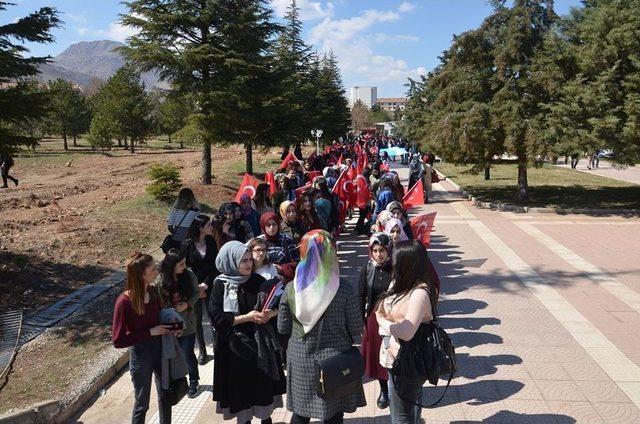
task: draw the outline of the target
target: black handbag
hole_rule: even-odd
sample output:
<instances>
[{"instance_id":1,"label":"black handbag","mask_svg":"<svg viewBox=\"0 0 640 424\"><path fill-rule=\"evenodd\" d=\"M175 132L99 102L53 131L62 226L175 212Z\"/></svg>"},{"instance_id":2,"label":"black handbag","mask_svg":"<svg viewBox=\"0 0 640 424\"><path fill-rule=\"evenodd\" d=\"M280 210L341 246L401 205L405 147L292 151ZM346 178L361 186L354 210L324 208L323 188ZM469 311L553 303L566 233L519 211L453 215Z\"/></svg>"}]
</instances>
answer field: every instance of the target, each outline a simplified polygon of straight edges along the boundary
<instances>
[{"instance_id":1,"label":"black handbag","mask_svg":"<svg viewBox=\"0 0 640 424\"><path fill-rule=\"evenodd\" d=\"M434 318L430 323L421 323L413 338L409 341L399 341L400 349L390 372L390 377L394 379L394 386L399 389L398 394L402 399L401 387L396 384L397 377L415 379L421 378L436 386L440 378L448 376L448 380L445 389L439 399L431 405L415 404L427 408L437 405L443 398L457 369L457 365L455 353L455 347L447 333L441 328L437 319L437 310L430 295L430 299Z\"/></svg>"},{"instance_id":2,"label":"black handbag","mask_svg":"<svg viewBox=\"0 0 640 424\"><path fill-rule=\"evenodd\" d=\"M316 390L318 397L325 400L336 399L353 394L361 384L365 369L365 365L359 350L356 346L353 346L346 351L323 360L315 360ZM322 320L317 338L315 353L319 351L320 342L324 320Z\"/></svg>"},{"instance_id":3,"label":"black handbag","mask_svg":"<svg viewBox=\"0 0 640 424\"><path fill-rule=\"evenodd\" d=\"M173 239L173 234L168 234L163 240L163 241L160 246L162 251L166 254L170 249L175 248L179 249L181 243ZM181 224L184 220L190 211L187 211L183 216L178 225L173 229L180 227Z\"/></svg>"}]
</instances>

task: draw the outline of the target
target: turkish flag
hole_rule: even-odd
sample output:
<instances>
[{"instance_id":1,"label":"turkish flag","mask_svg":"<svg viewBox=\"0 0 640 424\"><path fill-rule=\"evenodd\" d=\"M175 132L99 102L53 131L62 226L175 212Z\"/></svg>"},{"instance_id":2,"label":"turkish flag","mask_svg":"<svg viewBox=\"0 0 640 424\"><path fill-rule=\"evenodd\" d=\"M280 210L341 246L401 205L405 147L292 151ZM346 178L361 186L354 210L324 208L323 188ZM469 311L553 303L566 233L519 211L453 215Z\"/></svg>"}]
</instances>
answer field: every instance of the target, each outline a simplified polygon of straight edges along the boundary
<instances>
[{"instance_id":1,"label":"turkish flag","mask_svg":"<svg viewBox=\"0 0 640 424\"><path fill-rule=\"evenodd\" d=\"M296 161L299 162L298 160L292 152L289 152L289 153L285 158L278 169L286 169L287 165L292 161Z\"/></svg>"},{"instance_id":2,"label":"turkish flag","mask_svg":"<svg viewBox=\"0 0 640 424\"><path fill-rule=\"evenodd\" d=\"M358 157L357 163L361 170L362 170L366 169L369 165L368 161L368 157L366 153L364 152L362 152Z\"/></svg>"},{"instance_id":3,"label":"turkish flag","mask_svg":"<svg viewBox=\"0 0 640 424\"><path fill-rule=\"evenodd\" d=\"M306 176L309 182L312 182L315 177L323 175L321 171L308 171L307 173L306 171Z\"/></svg>"},{"instance_id":4,"label":"turkish flag","mask_svg":"<svg viewBox=\"0 0 640 424\"><path fill-rule=\"evenodd\" d=\"M410 208L415 206L424 204L424 192L423 188L422 179L419 179L409 191L405 195L403 199L403 205L406 210Z\"/></svg>"},{"instance_id":5,"label":"turkish flag","mask_svg":"<svg viewBox=\"0 0 640 424\"><path fill-rule=\"evenodd\" d=\"M325 155L331 153L331 146L325 146L324 151L324 153Z\"/></svg>"},{"instance_id":6,"label":"turkish flag","mask_svg":"<svg viewBox=\"0 0 640 424\"><path fill-rule=\"evenodd\" d=\"M256 178L252 175L245 173L237 193L235 197L235 201L240 204L240 197L244 194L248 194L252 199L255 195L257 186L262 182Z\"/></svg>"},{"instance_id":7,"label":"turkish flag","mask_svg":"<svg viewBox=\"0 0 640 424\"><path fill-rule=\"evenodd\" d=\"M356 177L355 182L357 193L356 200L356 204L359 208L363 209L370 204L371 198L371 194L369 186L364 176L361 173Z\"/></svg>"},{"instance_id":8,"label":"turkish flag","mask_svg":"<svg viewBox=\"0 0 640 424\"><path fill-rule=\"evenodd\" d=\"M294 190L296 197L300 197L306 190L312 187L312 185L310 181L309 183L301 187Z\"/></svg>"},{"instance_id":9,"label":"turkish flag","mask_svg":"<svg viewBox=\"0 0 640 424\"><path fill-rule=\"evenodd\" d=\"M346 211L350 206L355 204L357 200L357 196L356 187L354 183L348 177L346 171L343 171L340 175L333 188L333 192L336 193L340 201L340 219L343 223Z\"/></svg>"},{"instance_id":10,"label":"turkish flag","mask_svg":"<svg viewBox=\"0 0 640 424\"><path fill-rule=\"evenodd\" d=\"M275 179L274 174L272 171L265 173L265 179L267 184L268 182L270 189L270 195L273 195L278 189L277 183Z\"/></svg>"},{"instance_id":11,"label":"turkish flag","mask_svg":"<svg viewBox=\"0 0 640 424\"><path fill-rule=\"evenodd\" d=\"M352 164L347 170L347 176L350 180L354 181L358 174L359 173L361 173L361 171L359 172Z\"/></svg>"},{"instance_id":12,"label":"turkish flag","mask_svg":"<svg viewBox=\"0 0 640 424\"><path fill-rule=\"evenodd\" d=\"M430 243L430 237L433 229L436 212L431 212L433 213L425 214L412 218L410 221L411 228L414 235L414 239L421 242L426 250Z\"/></svg>"},{"instance_id":13,"label":"turkish flag","mask_svg":"<svg viewBox=\"0 0 640 424\"><path fill-rule=\"evenodd\" d=\"M359 142L356 141L354 144L354 151L359 155L361 153L362 149L359 143Z\"/></svg>"},{"instance_id":14,"label":"turkish flag","mask_svg":"<svg viewBox=\"0 0 640 424\"><path fill-rule=\"evenodd\" d=\"M390 165L388 164L383 163L380 167L380 170L383 172L389 172L390 170Z\"/></svg>"},{"instance_id":15,"label":"turkish flag","mask_svg":"<svg viewBox=\"0 0 640 424\"><path fill-rule=\"evenodd\" d=\"M341 154L336 164L338 165L342 165L343 155Z\"/></svg>"}]
</instances>

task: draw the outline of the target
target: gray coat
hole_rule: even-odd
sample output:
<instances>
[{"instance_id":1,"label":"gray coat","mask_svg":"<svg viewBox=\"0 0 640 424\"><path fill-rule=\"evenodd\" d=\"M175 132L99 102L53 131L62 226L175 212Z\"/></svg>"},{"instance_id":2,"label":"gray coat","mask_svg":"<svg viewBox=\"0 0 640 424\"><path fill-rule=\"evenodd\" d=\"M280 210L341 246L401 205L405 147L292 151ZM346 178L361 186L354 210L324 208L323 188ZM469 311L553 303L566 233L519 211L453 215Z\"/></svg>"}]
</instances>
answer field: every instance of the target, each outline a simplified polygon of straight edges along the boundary
<instances>
[{"instance_id":1,"label":"gray coat","mask_svg":"<svg viewBox=\"0 0 640 424\"><path fill-rule=\"evenodd\" d=\"M362 385L354 394L335 400L322 400L316 394L314 361L326 359L349 349L352 345L352 340L359 341L363 321L359 315L356 297L349 282L341 280L338 291L322 317L324 321L318 353L314 353L319 330L319 321L308 334L301 339L302 327L292 314L287 301L286 291L281 300L278 317L278 331L285 335L292 335L289 341L287 353L287 408L300 416L325 420L341 412L353 412L359 407L367 405Z\"/></svg>"}]
</instances>

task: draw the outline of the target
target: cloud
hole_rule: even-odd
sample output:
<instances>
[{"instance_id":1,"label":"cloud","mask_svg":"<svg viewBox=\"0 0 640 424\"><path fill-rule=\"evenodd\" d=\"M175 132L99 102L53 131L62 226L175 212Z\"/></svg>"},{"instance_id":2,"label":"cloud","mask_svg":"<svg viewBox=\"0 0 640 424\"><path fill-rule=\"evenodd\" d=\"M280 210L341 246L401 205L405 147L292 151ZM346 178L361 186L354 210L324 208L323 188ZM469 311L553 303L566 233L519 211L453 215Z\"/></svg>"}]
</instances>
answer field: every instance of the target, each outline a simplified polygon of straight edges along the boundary
<instances>
[{"instance_id":1,"label":"cloud","mask_svg":"<svg viewBox=\"0 0 640 424\"><path fill-rule=\"evenodd\" d=\"M93 29L85 27L79 27L76 29L79 35L83 36L100 37L121 42L125 42L127 37L137 34L137 32L134 28L122 25L120 22L113 22L108 25L107 29Z\"/></svg>"},{"instance_id":2,"label":"cloud","mask_svg":"<svg viewBox=\"0 0 640 424\"><path fill-rule=\"evenodd\" d=\"M372 41L376 43L393 42L416 42L420 40L419 36L409 35L400 35L402 34L391 35L384 33L378 33L373 36Z\"/></svg>"},{"instance_id":3,"label":"cloud","mask_svg":"<svg viewBox=\"0 0 640 424\"><path fill-rule=\"evenodd\" d=\"M408 12L412 11L416 8L415 4L413 4L409 2L402 2L398 8L399 13L400 12Z\"/></svg>"},{"instance_id":4,"label":"cloud","mask_svg":"<svg viewBox=\"0 0 640 424\"><path fill-rule=\"evenodd\" d=\"M324 3L319 1L301 0L297 0L297 6L300 10L300 19L303 21L308 21L332 16L334 11L334 4L331 2ZM291 5L291 0L271 0L270 3L277 16L282 17L286 14L287 8Z\"/></svg>"},{"instance_id":5,"label":"cloud","mask_svg":"<svg viewBox=\"0 0 640 424\"><path fill-rule=\"evenodd\" d=\"M76 14L65 12L62 19L67 22L79 25L86 25L88 21L88 20L84 15L80 14Z\"/></svg>"},{"instance_id":6,"label":"cloud","mask_svg":"<svg viewBox=\"0 0 640 424\"><path fill-rule=\"evenodd\" d=\"M387 54L381 54L374 49L375 44L391 41L398 42L417 42L420 38L410 35L391 35L383 33L371 34L371 29L382 23L389 25L401 20L400 9L407 10L411 7L410 3L403 4L397 11L366 10L357 16L338 20L328 17L314 27L310 33L311 42L322 51L332 51L336 54L344 79L354 80L359 84L404 83L408 77L416 78L426 72L425 67L410 68L406 61ZM384 93L388 96L402 94L400 93Z\"/></svg>"}]
</instances>

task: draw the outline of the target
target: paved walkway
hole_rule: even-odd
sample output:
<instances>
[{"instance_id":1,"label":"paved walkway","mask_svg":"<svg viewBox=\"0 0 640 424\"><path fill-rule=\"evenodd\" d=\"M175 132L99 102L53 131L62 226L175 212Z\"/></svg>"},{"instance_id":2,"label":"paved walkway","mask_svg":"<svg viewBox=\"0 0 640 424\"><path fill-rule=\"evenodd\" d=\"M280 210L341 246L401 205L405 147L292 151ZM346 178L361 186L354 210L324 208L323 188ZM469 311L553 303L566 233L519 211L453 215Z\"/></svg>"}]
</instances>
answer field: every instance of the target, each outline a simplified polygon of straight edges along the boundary
<instances>
[{"instance_id":1,"label":"paved walkway","mask_svg":"<svg viewBox=\"0 0 640 424\"><path fill-rule=\"evenodd\" d=\"M576 170L579 171L602 176L637 184L640 184L640 166L632 166L621 169L617 169L612 166L611 163L605 160L600 160L599 167L589 170L587 167L588 159L584 158L579 161ZM557 165L564 168L570 169L570 165L561 164Z\"/></svg>"},{"instance_id":2,"label":"paved walkway","mask_svg":"<svg viewBox=\"0 0 640 424\"><path fill-rule=\"evenodd\" d=\"M440 407L422 412L426 423L474 423L489 422L522 423L640 423L640 272L637 259L640 219L543 214L513 214L474 208L445 181L436 185L432 204L416 208L413 214L438 211L430 252L441 277L443 294L439 305L442 323L456 343L460 370ZM128 422L132 405L132 385L126 372L72 422L81 423ZM185 399L174 411L174 423L222 423L209 394L213 365L211 361L201 372L204 393L194 400ZM341 273L349 279L355 274L366 258L365 239L347 236L340 243ZM378 391L377 382L366 382L365 387L368 405L345 418L347 423L389 423L388 410L381 411L374 406ZM290 414L281 408L273 416L274 422L288 422ZM425 387L425 402L439 395L441 388ZM157 422L155 399L151 399L150 422ZM406 177L407 171L402 167L401 175Z\"/></svg>"}]
</instances>

